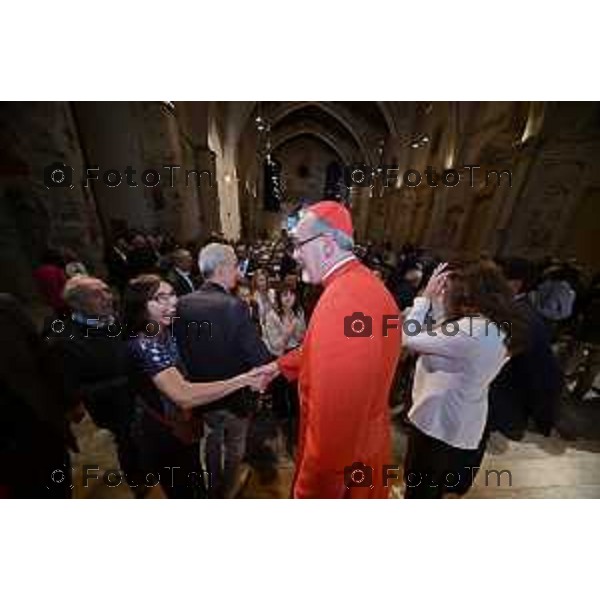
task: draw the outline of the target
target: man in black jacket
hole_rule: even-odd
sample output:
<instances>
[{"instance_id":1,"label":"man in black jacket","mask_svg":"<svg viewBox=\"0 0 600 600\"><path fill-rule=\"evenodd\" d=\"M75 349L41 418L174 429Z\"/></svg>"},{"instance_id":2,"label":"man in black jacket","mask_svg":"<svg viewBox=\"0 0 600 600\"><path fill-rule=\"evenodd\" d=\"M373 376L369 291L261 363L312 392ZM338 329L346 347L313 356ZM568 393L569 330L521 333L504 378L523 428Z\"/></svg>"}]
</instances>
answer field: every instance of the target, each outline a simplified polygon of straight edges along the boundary
<instances>
[{"instance_id":1,"label":"man in black jacket","mask_svg":"<svg viewBox=\"0 0 600 600\"><path fill-rule=\"evenodd\" d=\"M171 255L172 268L168 272L165 278L172 286L176 295L179 297L192 292L197 288L191 272L193 264L193 260L191 254L188 250L180 248L174 251Z\"/></svg>"},{"instance_id":2,"label":"man in black jacket","mask_svg":"<svg viewBox=\"0 0 600 600\"><path fill-rule=\"evenodd\" d=\"M199 268L205 282L199 290L180 299L174 326L174 330L189 379L195 382L209 382L230 378L269 361L270 356L250 318L247 306L230 292L235 288L239 274L237 258L232 247L217 243L210 243L202 249L199 256ZM247 392L241 390L206 408L203 416L210 429L206 442L207 465L211 476L211 496L216 497L229 497L236 486L245 449L248 423Z\"/></svg>"},{"instance_id":3,"label":"man in black jacket","mask_svg":"<svg viewBox=\"0 0 600 600\"><path fill-rule=\"evenodd\" d=\"M106 262L109 274L109 282L122 292L128 280L130 275L130 269L128 256L129 248L125 237L121 236L107 249L106 258Z\"/></svg>"},{"instance_id":4,"label":"man in black jacket","mask_svg":"<svg viewBox=\"0 0 600 600\"><path fill-rule=\"evenodd\" d=\"M526 432L530 419L537 431L547 436L551 433L556 421L558 405L564 384L562 372L552 350L550 334L545 323L529 303L526 294L529 277L531 270L528 261L521 259L511 259L503 265L504 272L515 294L515 309L518 313L517 317L523 319L528 329L528 342L524 351L511 358L502 369L490 387L488 425L491 430L497 430L512 439L520 440Z\"/></svg>"},{"instance_id":5,"label":"man in black jacket","mask_svg":"<svg viewBox=\"0 0 600 600\"><path fill-rule=\"evenodd\" d=\"M0 293L0 415L0 497L25 498L71 497L71 469L68 449L76 450L76 444L68 423L68 414L72 408L61 393L60 371L52 363L46 347L30 320L14 297Z\"/></svg>"},{"instance_id":6,"label":"man in black jacket","mask_svg":"<svg viewBox=\"0 0 600 600\"><path fill-rule=\"evenodd\" d=\"M54 328L55 332L50 332L50 343L53 354L60 362L63 374L65 398L82 402L94 423L97 427L109 430L113 435L121 468L134 493L143 493L142 482L143 474L139 467L132 429L135 401L129 382L129 362L126 345L123 340L121 329L126 326L115 321L113 298L110 288L104 281L92 277L78 276L68 280L64 293L66 302L72 311L72 320L64 324L65 330L56 335L61 328Z\"/></svg>"}]
</instances>

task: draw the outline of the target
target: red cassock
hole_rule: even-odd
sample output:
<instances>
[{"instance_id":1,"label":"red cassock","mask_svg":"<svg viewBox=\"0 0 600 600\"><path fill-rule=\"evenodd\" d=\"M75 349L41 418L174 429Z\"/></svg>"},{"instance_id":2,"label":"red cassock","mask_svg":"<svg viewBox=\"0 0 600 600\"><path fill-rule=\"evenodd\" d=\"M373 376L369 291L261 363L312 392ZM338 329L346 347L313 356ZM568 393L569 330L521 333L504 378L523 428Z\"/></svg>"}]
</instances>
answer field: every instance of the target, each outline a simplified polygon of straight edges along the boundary
<instances>
[{"instance_id":1,"label":"red cassock","mask_svg":"<svg viewBox=\"0 0 600 600\"><path fill-rule=\"evenodd\" d=\"M385 498L389 495L382 476L383 468L391 461L391 438L389 414L389 396L401 348L401 327L400 312L393 298L381 281L355 258L335 270L324 279L324 290L314 311L302 347L281 357L278 364L283 374L290 380L298 378L300 405L300 431L292 495L296 498ZM367 466L363 473L356 471L353 478L358 485L352 485L348 478L353 464L359 462Z\"/></svg>"}]
</instances>

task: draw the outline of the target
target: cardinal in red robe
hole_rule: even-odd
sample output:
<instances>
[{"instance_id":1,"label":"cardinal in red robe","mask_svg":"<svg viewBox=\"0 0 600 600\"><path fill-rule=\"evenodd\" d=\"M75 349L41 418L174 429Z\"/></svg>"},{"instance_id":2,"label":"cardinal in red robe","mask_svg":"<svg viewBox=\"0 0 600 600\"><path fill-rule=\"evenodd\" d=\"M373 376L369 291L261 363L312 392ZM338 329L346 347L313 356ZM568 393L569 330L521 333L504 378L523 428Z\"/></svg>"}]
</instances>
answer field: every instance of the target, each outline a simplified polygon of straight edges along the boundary
<instances>
[{"instance_id":1,"label":"cardinal in red robe","mask_svg":"<svg viewBox=\"0 0 600 600\"><path fill-rule=\"evenodd\" d=\"M389 489L384 473L391 460L391 436L389 414L389 396L401 348L401 329L400 312L393 298L379 279L354 256L351 215L342 204L334 201L323 201L311 206L302 217L294 233L295 257L302 266L304 282L323 285L324 289L312 315L304 342L300 348L281 357L271 368L271 378L280 372L289 380L298 380L300 404L300 431L292 493L293 498L387 498Z\"/></svg>"}]
</instances>

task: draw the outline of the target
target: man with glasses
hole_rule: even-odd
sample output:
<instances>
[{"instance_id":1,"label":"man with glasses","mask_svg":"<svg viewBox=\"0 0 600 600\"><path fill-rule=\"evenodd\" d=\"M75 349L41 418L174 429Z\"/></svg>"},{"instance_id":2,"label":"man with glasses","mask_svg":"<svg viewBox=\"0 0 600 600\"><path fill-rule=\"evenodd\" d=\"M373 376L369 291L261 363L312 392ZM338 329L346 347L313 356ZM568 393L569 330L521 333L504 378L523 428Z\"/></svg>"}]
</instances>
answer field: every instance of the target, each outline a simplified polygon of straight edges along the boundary
<instances>
[{"instance_id":1,"label":"man with glasses","mask_svg":"<svg viewBox=\"0 0 600 600\"><path fill-rule=\"evenodd\" d=\"M300 432L292 494L296 498L383 498L388 496L387 482L383 476L383 467L390 462L391 450L388 398L400 352L400 334L399 309L382 282L353 255L353 228L349 211L340 202L325 200L310 206L302 216L293 235L294 257L302 267L302 280L307 283L324 285L324 290L312 315L304 342L300 349L291 352L263 368L265 385L280 373L290 380L298 379L300 402Z\"/></svg>"}]
</instances>

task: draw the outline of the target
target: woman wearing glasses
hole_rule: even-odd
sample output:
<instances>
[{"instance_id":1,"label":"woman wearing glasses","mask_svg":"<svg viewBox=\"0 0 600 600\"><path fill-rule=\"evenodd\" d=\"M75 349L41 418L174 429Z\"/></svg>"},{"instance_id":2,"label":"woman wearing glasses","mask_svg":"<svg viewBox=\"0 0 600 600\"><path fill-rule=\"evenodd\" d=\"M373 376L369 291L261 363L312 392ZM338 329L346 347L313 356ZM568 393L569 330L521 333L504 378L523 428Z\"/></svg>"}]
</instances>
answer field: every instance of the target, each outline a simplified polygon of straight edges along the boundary
<instances>
[{"instance_id":1,"label":"woman wearing glasses","mask_svg":"<svg viewBox=\"0 0 600 600\"><path fill-rule=\"evenodd\" d=\"M153 486L159 483L167 496L171 498L206 497L206 488L199 458L199 428L190 409L212 402L246 386L259 387L259 377L250 372L227 380L207 383L192 383L186 379L172 332L177 299L172 287L156 275L143 275L130 281L124 295L124 314L130 338L128 342L134 375L133 380L138 401L134 428L146 481L135 484Z\"/></svg>"}]
</instances>

